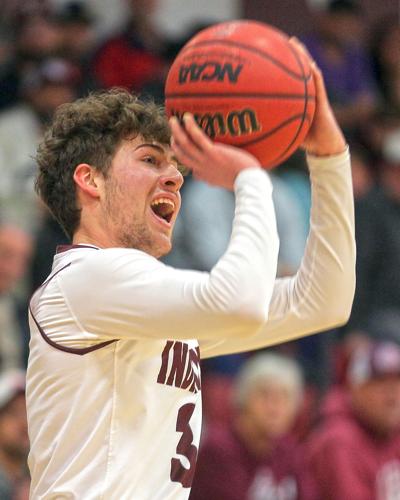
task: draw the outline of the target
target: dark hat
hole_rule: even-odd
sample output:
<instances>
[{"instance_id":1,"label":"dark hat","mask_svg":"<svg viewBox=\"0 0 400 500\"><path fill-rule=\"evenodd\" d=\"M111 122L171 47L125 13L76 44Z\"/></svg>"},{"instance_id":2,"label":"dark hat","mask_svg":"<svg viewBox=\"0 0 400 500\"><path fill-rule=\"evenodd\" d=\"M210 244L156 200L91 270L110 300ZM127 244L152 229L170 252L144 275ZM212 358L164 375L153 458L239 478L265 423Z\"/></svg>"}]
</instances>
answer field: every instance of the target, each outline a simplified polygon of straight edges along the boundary
<instances>
[{"instance_id":1,"label":"dark hat","mask_svg":"<svg viewBox=\"0 0 400 500\"><path fill-rule=\"evenodd\" d=\"M357 1L351 0L331 0L327 6L327 11L330 13L344 13L357 14L361 13L361 9L360 5Z\"/></svg>"},{"instance_id":2,"label":"dark hat","mask_svg":"<svg viewBox=\"0 0 400 500\"><path fill-rule=\"evenodd\" d=\"M350 356L347 372L347 380L352 385L359 385L378 378L391 375L400 376L400 348L396 343L385 341L383 342L372 342L371 344L358 347L354 351Z\"/></svg>"},{"instance_id":3,"label":"dark hat","mask_svg":"<svg viewBox=\"0 0 400 500\"><path fill-rule=\"evenodd\" d=\"M62 24L73 24L77 23L86 25L90 25L94 23L94 18L92 14L89 10L86 4L81 1L70 1L63 5L55 14L56 20Z\"/></svg>"}]
</instances>

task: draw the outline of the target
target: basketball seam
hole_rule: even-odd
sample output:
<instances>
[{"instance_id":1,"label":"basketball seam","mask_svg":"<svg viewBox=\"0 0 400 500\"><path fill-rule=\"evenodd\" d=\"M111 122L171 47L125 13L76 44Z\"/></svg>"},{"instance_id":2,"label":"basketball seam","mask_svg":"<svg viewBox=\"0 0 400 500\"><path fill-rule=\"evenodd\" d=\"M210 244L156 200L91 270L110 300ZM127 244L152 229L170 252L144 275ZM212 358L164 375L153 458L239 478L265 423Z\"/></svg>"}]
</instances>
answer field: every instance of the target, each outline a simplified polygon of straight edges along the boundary
<instances>
[{"instance_id":1,"label":"basketball seam","mask_svg":"<svg viewBox=\"0 0 400 500\"><path fill-rule=\"evenodd\" d=\"M205 93L169 93L165 95L165 99L173 99L180 98L178 99L201 98L209 98L207 97L216 98L224 97L235 98L245 98L280 99L304 99L304 94L287 94L265 93L237 93L217 92L209 93L203 92ZM309 99L315 99L315 95L308 95Z\"/></svg>"},{"instance_id":2,"label":"basketball seam","mask_svg":"<svg viewBox=\"0 0 400 500\"><path fill-rule=\"evenodd\" d=\"M280 158L284 157L287 152L292 146L296 140L303 126L305 119L307 113L306 113L308 105L308 81L303 78L304 84L304 108L298 129L292 140L286 148L282 151L280 155L278 155L274 161L278 161ZM304 68L301 60L296 50L289 46L289 47L293 54L297 62L300 67L302 73L304 76Z\"/></svg>"},{"instance_id":3,"label":"basketball seam","mask_svg":"<svg viewBox=\"0 0 400 500\"><path fill-rule=\"evenodd\" d=\"M283 64L278 60L273 57L267 53L261 50L251 46L241 43L240 42L216 39L206 40L208 41L199 42L195 43L183 48L180 55L183 55L187 50L195 48L212 44L219 43L223 45L234 46L244 49L259 55L274 63L278 67L287 73L294 78L300 80L307 80L311 78L311 73L307 76L304 75L303 67L300 75L296 73ZM292 49L287 41L287 44L292 52L293 53Z\"/></svg>"},{"instance_id":4,"label":"basketball seam","mask_svg":"<svg viewBox=\"0 0 400 500\"><path fill-rule=\"evenodd\" d=\"M298 114L293 116L282 122L274 128L269 130L256 138L240 143L238 142L234 145L240 147L252 145L263 140L272 135L289 124L298 119L302 118L304 122L303 114ZM284 153L281 153L276 157L277 159L284 155L287 150L288 150L290 146L285 149Z\"/></svg>"}]
</instances>

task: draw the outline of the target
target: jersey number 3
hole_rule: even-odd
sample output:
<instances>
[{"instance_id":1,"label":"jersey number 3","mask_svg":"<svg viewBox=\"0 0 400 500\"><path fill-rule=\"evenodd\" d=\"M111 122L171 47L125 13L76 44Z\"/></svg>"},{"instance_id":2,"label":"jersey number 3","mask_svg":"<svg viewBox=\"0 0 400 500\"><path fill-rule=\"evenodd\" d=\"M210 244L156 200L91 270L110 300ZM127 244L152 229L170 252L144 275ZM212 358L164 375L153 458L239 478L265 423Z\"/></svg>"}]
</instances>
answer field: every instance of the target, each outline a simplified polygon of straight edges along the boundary
<instances>
[{"instance_id":1,"label":"jersey number 3","mask_svg":"<svg viewBox=\"0 0 400 500\"><path fill-rule=\"evenodd\" d=\"M193 434L189 423L195 408L195 404L189 403L184 405L179 409L176 427L176 431L182 433L182 435L176 448L176 452L186 458L189 463L189 468L184 467L180 459L174 458L171 459L171 471L170 475L171 481L181 483L184 488L190 488L192 484L195 470L197 455L197 447L192 443L193 439Z\"/></svg>"}]
</instances>

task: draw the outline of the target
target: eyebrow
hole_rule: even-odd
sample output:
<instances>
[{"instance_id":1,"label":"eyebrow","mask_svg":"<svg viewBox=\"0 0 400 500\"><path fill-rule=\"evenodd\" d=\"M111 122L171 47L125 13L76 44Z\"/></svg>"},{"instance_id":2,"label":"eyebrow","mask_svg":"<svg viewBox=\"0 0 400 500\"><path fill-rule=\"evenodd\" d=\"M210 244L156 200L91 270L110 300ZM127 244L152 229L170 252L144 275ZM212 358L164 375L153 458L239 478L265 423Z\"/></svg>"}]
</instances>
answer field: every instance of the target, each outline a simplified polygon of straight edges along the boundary
<instances>
[{"instance_id":1,"label":"eyebrow","mask_svg":"<svg viewBox=\"0 0 400 500\"><path fill-rule=\"evenodd\" d=\"M146 147L150 147L155 149L164 154L165 154L165 150L161 145L153 143L142 143L138 145L134 150L135 151L141 148Z\"/></svg>"}]
</instances>

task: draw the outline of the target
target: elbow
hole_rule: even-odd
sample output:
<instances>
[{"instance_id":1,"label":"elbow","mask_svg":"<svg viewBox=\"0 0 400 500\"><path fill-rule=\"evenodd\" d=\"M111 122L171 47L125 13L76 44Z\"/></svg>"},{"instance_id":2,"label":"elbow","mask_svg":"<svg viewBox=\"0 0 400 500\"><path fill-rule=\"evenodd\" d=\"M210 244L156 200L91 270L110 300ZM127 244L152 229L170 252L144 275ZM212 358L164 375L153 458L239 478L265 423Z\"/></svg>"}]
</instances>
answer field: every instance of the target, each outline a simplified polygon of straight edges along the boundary
<instances>
[{"instance_id":1,"label":"elbow","mask_svg":"<svg viewBox=\"0 0 400 500\"><path fill-rule=\"evenodd\" d=\"M248 311L241 315L243 322L247 325L247 329L253 333L259 330L266 322L268 318L267 309L252 310Z\"/></svg>"},{"instance_id":2,"label":"elbow","mask_svg":"<svg viewBox=\"0 0 400 500\"><path fill-rule=\"evenodd\" d=\"M233 335L242 338L248 337L256 333L265 323L268 317L268 310L265 306L264 308L251 306L252 307L247 306L245 307L237 308L229 313L229 320L233 328L231 330Z\"/></svg>"},{"instance_id":3,"label":"elbow","mask_svg":"<svg viewBox=\"0 0 400 500\"><path fill-rule=\"evenodd\" d=\"M355 290L355 272L352 272L352 276L351 280L347 275L345 282L336 288L337 294L330 298L327 308L327 318L329 321L329 328L339 327L345 325L348 321L351 314Z\"/></svg>"},{"instance_id":4,"label":"elbow","mask_svg":"<svg viewBox=\"0 0 400 500\"><path fill-rule=\"evenodd\" d=\"M347 308L341 308L337 310L334 314L331 314L330 319L330 323L329 328L336 328L345 325L348 321L350 316L351 310L351 306Z\"/></svg>"}]
</instances>

